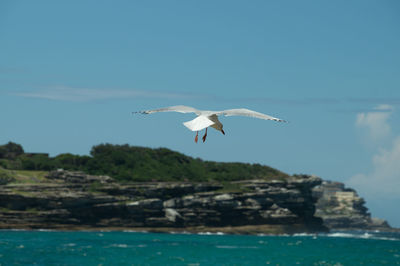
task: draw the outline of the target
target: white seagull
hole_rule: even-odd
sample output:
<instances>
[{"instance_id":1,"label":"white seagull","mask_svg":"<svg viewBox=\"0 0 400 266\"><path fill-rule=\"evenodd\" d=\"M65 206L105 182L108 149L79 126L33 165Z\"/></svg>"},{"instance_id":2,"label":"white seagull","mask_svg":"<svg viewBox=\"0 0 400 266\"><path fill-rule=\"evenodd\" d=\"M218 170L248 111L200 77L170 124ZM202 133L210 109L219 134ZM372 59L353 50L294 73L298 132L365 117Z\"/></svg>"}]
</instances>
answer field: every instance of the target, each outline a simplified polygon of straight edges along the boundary
<instances>
[{"instance_id":1,"label":"white seagull","mask_svg":"<svg viewBox=\"0 0 400 266\"><path fill-rule=\"evenodd\" d=\"M158 112L169 112L190 113L194 113L198 116L194 119L183 123L186 127L192 131L196 131L195 142L198 143L198 131L206 129L204 136L202 138L204 143L207 136L207 130L210 126L219 131L225 135L222 123L218 120L218 116L222 115L227 116L245 116L257 118L267 120L272 120L280 122L287 122L281 119L247 109L243 108L237 109L230 109L221 111L217 111L199 110L192 107L180 105L178 106L174 106L150 110L134 112L132 113L150 114Z\"/></svg>"}]
</instances>

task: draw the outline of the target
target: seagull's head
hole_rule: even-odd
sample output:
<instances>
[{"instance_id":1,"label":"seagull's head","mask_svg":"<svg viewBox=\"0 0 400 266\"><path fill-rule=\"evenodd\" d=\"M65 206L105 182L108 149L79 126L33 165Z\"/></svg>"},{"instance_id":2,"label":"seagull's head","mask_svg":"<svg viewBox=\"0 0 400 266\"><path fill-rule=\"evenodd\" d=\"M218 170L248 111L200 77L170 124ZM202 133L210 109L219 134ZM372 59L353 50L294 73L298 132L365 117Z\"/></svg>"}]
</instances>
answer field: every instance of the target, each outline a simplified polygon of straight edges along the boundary
<instances>
[{"instance_id":1,"label":"seagull's head","mask_svg":"<svg viewBox=\"0 0 400 266\"><path fill-rule=\"evenodd\" d=\"M211 126L212 127L219 131L223 134L225 135L225 133L223 129L223 125L220 123L216 123Z\"/></svg>"}]
</instances>

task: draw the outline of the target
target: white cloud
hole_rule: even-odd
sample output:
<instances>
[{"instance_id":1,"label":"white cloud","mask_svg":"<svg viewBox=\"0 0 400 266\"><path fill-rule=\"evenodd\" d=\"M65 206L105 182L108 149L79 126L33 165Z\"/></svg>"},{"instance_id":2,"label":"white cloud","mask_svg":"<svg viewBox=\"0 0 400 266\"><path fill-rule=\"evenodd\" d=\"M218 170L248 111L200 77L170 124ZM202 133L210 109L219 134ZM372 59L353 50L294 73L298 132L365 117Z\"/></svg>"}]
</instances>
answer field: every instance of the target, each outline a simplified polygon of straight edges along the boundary
<instances>
[{"instance_id":1,"label":"white cloud","mask_svg":"<svg viewBox=\"0 0 400 266\"><path fill-rule=\"evenodd\" d=\"M367 128L367 134L370 141L378 142L386 138L391 135L391 128L387 121L393 111L393 107L390 105L379 105L373 111L365 113L361 113L357 114L356 122L356 126L360 128Z\"/></svg>"},{"instance_id":2,"label":"white cloud","mask_svg":"<svg viewBox=\"0 0 400 266\"><path fill-rule=\"evenodd\" d=\"M400 135L390 138L393 136L389 118L393 112L393 107L389 105L380 105L370 112L362 113L358 114L356 120L356 126L366 130L370 139L375 141L375 152L371 159L371 171L357 174L347 180L347 185L356 189L366 200L368 204L374 206L371 210L374 215L378 214L381 218L387 218L392 217L397 227L400 221L397 212L398 207L396 202L400 201Z\"/></svg>"},{"instance_id":3,"label":"white cloud","mask_svg":"<svg viewBox=\"0 0 400 266\"><path fill-rule=\"evenodd\" d=\"M397 136L394 140L391 147L388 149L380 149L378 153L373 156L372 161L373 169L371 173L367 174L358 174L349 179L348 184L356 188L362 194L370 196L389 197L395 197L400 198L400 136Z\"/></svg>"},{"instance_id":4,"label":"white cloud","mask_svg":"<svg viewBox=\"0 0 400 266\"><path fill-rule=\"evenodd\" d=\"M15 95L24 97L35 98L39 98L51 100L70 101L89 101L93 100L114 99L137 98L153 98L176 99L180 99L197 98L198 96L193 95L189 94L179 93L161 92L138 90L128 89L124 90L112 89L97 89L79 88L75 88L60 86L27 92L12 93Z\"/></svg>"},{"instance_id":5,"label":"white cloud","mask_svg":"<svg viewBox=\"0 0 400 266\"><path fill-rule=\"evenodd\" d=\"M357 114L355 125L360 129L364 129L367 134L369 142L374 142L373 146L374 150L371 160L369 167L371 170L367 172L357 174L348 179L346 183L351 187L355 188L366 200L371 209L372 214L382 218L391 218L390 224L394 222L397 227L400 223L397 213L398 208L397 203L400 199L400 135L393 136L390 124L390 117L395 109L390 105L379 105L371 111Z\"/></svg>"}]
</instances>

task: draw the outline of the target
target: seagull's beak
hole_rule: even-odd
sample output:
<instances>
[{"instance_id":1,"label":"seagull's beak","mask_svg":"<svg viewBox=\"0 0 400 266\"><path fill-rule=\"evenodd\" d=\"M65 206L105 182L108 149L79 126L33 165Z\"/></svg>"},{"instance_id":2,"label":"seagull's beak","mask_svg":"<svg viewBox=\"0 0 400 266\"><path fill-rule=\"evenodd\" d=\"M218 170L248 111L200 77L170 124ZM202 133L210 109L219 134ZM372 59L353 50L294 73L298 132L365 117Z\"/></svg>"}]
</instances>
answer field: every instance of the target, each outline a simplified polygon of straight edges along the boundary
<instances>
[{"instance_id":1,"label":"seagull's beak","mask_svg":"<svg viewBox=\"0 0 400 266\"><path fill-rule=\"evenodd\" d=\"M223 129L221 129L221 131L225 136L225 133Z\"/></svg>"}]
</instances>

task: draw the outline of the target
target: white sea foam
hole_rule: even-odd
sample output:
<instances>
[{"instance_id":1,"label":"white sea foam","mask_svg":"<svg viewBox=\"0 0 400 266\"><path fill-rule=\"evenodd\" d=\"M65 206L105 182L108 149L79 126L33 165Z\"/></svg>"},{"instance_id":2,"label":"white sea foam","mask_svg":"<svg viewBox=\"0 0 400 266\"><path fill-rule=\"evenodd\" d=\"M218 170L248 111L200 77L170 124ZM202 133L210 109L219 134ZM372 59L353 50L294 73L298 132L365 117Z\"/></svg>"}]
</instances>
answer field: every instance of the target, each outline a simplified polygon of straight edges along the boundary
<instances>
[{"instance_id":1,"label":"white sea foam","mask_svg":"<svg viewBox=\"0 0 400 266\"><path fill-rule=\"evenodd\" d=\"M378 231L380 230L377 230L373 231L367 231L369 232L361 231L350 231L348 232L344 231L340 231L329 233L297 233L292 235L288 234L271 235L267 234L257 234L257 236L262 237L309 237L315 239L317 239L321 237L330 237L335 238L333 237L342 238L351 238L364 239L383 240L396 241L400 241L400 237L397 237L398 233L396 234L394 238L393 235L388 235L383 232Z\"/></svg>"},{"instance_id":2,"label":"white sea foam","mask_svg":"<svg viewBox=\"0 0 400 266\"><path fill-rule=\"evenodd\" d=\"M355 234L347 233L339 232L335 232L337 233L330 233L325 236L332 237L337 237L352 238L359 238L359 235Z\"/></svg>"},{"instance_id":3,"label":"white sea foam","mask_svg":"<svg viewBox=\"0 0 400 266\"><path fill-rule=\"evenodd\" d=\"M296 233L298 234L293 234L293 236L298 237L305 237L303 236L310 237L316 237L317 235L318 234L303 233Z\"/></svg>"},{"instance_id":4,"label":"white sea foam","mask_svg":"<svg viewBox=\"0 0 400 266\"><path fill-rule=\"evenodd\" d=\"M148 231L144 230L136 230L126 229L128 230L124 230L121 232L132 233L148 233Z\"/></svg>"},{"instance_id":5,"label":"white sea foam","mask_svg":"<svg viewBox=\"0 0 400 266\"><path fill-rule=\"evenodd\" d=\"M113 244L109 246L106 247L110 248L108 247L124 248L144 248L149 246L146 244L131 245L123 244Z\"/></svg>"},{"instance_id":6,"label":"white sea foam","mask_svg":"<svg viewBox=\"0 0 400 266\"><path fill-rule=\"evenodd\" d=\"M22 231L20 232L27 231L32 231L47 232L54 232L58 230L48 229L0 229L0 231L15 231L17 232Z\"/></svg>"},{"instance_id":7,"label":"white sea foam","mask_svg":"<svg viewBox=\"0 0 400 266\"><path fill-rule=\"evenodd\" d=\"M226 235L222 232L199 232L198 235Z\"/></svg>"},{"instance_id":8,"label":"white sea foam","mask_svg":"<svg viewBox=\"0 0 400 266\"><path fill-rule=\"evenodd\" d=\"M128 248L128 245L126 244L112 244L111 247L127 248Z\"/></svg>"},{"instance_id":9,"label":"white sea foam","mask_svg":"<svg viewBox=\"0 0 400 266\"><path fill-rule=\"evenodd\" d=\"M216 248L225 249L235 249L239 248L239 246L235 246L221 245L217 245Z\"/></svg>"},{"instance_id":10,"label":"white sea foam","mask_svg":"<svg viewBox=\"0 0 400 266\"><path fill-rule=\"evenodd\" d=\"M222 245L217 245L216 248L225 249L257 249L260 247L254 246L238 246Z\"/></svg>"},{"instance_id":11,"label":"white sea foam","mask_svg":"<svg viewBox=\"0 0 400 266\"><path fill-rule=\"evenodd\" d=\"M339 232L334 232L336 233L330 233L325 235L329 237L353 238L364 239L383 240L396 241L400 241L400 239L375 235L371 233L367 232L360 234L355 233Z\"/></svg>"}]
</instances>

